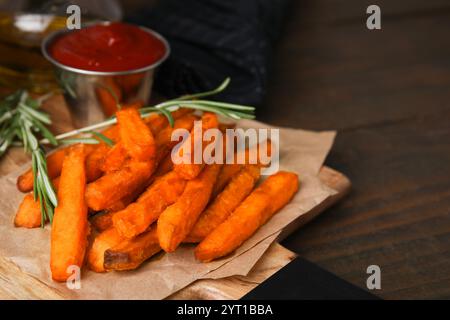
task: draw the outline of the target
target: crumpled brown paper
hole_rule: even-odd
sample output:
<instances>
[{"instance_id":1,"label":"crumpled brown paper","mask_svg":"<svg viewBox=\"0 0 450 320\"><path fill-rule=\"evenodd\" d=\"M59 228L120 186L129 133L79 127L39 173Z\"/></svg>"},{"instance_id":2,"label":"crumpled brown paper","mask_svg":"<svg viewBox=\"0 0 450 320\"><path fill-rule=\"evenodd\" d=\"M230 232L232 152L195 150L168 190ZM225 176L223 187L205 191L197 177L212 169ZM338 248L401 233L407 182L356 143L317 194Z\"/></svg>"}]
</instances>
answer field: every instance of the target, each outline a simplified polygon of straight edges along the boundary
<instances>
[{"instance_id":1,"label":"crumpled brown paper","mask_svg":"<svg viewBox=\"0 0 450 320\"><path fill-rule=\"evenodd\" d=\"M232 255L210 263L201 263L195 260L193 253L194 245L182 245L176 252L169 254L160 253L134 271L98 274L87 270L83 270L80 290L69 290L65 284L60 284L52 281L49 268L50 239L50 229L48 225L45 229L36 228L31 230L13 227L13 221L15 212L24 195L16 190L15 184L17 175L21 172L16 172L0 179L0 232L2 240L0 244L0 255L16 263L22 270L59 291L64 297L76 299L162 299L183 288L198 279L216 279L236 275L246 275L278 235L282 229L301 215L309 211L336 192L326 186L318 179L317 175L334 140L335 132L313 132L301 130L282 128L280 132L280 170L286 170L298 173L300 178L300 189L292 201L261 228ZM240 121L239 126L245 128L270 128L270 126L254 121Z\"/></svg>"}]
</instances>

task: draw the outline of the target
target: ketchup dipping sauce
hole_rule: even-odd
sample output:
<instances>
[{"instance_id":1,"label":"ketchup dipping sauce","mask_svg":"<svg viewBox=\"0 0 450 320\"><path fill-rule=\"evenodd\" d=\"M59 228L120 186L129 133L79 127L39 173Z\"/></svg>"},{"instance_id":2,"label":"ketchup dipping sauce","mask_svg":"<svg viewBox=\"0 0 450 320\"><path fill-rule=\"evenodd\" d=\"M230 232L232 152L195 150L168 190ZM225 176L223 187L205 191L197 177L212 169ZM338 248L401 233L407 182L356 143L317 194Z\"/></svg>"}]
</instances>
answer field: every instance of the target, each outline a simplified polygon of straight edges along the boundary
<instances>
[{"instance_id":1,"label":"ketchup dipping sauce","mask_svg":"<svg viewBox=\"0 0 450 320\"><path fill-rule=\"evenodd\" d=\"M97 123L111 116L121 108L140 108L149 103L156 69L170 54L170 47L167 41L159 34L149 29L129 24L116 22L112 23L106 22L71 31L63 29L56 31L48 35L42 43L42 53L47 60L54 65L56 79L60 85L66 104L69 109L73 125L78 128Z\"/></svg>"},{"instance_id":2,"label":"ketchup dipping sauce","mask_svg":"<svg viewBox=\"0 0 450 320\"><path fill-rule=\"evenodd\" d=\"M95 25L71 32L65 33L54 40L47 49L50 56L58 62L66 66L89 71L108 72L115 72L130 71L144 68L152 65L162 60L168 53L167 45L160 37L137 26L123 23L110 23L106 24Z\"/></svg>"}]
</instances>

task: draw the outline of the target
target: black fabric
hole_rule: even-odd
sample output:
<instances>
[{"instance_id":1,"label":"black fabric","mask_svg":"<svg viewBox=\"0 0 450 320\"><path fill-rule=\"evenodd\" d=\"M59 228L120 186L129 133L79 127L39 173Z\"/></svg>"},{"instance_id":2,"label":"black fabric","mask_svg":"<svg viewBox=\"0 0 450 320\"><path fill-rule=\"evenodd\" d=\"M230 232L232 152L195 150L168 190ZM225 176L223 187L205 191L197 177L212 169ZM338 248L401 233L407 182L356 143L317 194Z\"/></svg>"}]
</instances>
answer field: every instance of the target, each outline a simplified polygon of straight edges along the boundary
<instances>
[{"instance_id":1,"label":"black fabric","mask_svg":"<svg viewBox=\"0 0 450 320\"><path fill-rule=\"evenodd\" d=\"M301 258L297 258L257 287L241 299L246 300L256 300L260 299L277 300L334 300L338 299L353 300L378 300L378 297L339 278L329 272L306 260Z\"/></svg>"},{"instance_id":2,"label":"black fabric","mask_svg":"<svg viewBox=\"0 0 450 320\"><path fill-rule=\"evenodd\" d=\"M155 83L155 89L169 98L183 94L204 91L216 87L228 76L232 78L232 83L226 92L215 98L231 102L256 105L261 103L264 95L269 62L273 46L279 34L288 0L184 0L164 0L158 2L156 6L146 9L127 18L127 21L150 27L163 35L169 40L172 50L171 56L158 72Z\"/></svg>"}]
</instances>

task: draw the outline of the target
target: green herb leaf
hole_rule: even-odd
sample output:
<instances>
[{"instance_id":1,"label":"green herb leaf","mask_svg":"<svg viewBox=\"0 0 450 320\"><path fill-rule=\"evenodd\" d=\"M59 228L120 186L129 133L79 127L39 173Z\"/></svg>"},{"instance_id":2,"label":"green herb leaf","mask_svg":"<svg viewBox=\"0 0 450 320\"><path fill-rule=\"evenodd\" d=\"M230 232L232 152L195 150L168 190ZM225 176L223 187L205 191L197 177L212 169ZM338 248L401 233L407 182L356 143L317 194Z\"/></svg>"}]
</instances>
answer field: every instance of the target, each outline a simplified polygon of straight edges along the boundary
<instances>
[{"instance_id":1,"label":"green herb leaf","mask_svg":"<svg viewBox=\"0 0 450 320\"><path fill-rule=\"evenodd\" d=\"M91 138L72 138L68 139L61 140L58 142L62 145L70 145L78 143L89 144L99 144L99 142L97 139Z\"/></svg>"},{"instance_id":2,"label":"green herb leaf","mask_svg":"<svg viewBox=\"0 0 450 320\"><path fill-rule=\"evenodd\" d=\"M111 147L114 146L114 141L109 138L103 134L99 132L93 131L91 131L92 135L96 136L98 138L106 144Z\"/></svg>"}]
</instances>

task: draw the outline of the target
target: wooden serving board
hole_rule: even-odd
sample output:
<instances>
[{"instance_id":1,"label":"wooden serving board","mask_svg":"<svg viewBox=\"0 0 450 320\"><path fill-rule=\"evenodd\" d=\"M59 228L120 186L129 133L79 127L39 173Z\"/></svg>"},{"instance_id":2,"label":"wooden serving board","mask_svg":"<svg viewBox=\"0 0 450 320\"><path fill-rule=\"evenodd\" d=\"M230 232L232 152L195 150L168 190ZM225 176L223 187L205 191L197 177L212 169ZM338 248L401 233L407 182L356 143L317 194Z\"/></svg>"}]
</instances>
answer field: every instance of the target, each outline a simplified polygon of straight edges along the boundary
<instances>
[{"instance_id":1,"label":"wooden serving board","mask_svg":"<svg viewBox=\"0 0 450 320\"><path fill-rule=\"evenodd\" d=\"M236 276L214 280L199 280L169 297L169 299L239 299L286 265L297 255L275 242L269 248L247 276ZM35 278L22 272L14 263L0 257L0 299L63 299L63 297L54 290ZM278 240L278 242L294 231L314 218L341 199L350 191L351 183L349 179L341 173L325 166L321 169L319 176L323 183L337 191L335 195L329 198L313 209L300 217L283 230ZM62 98L58 96L47 102L45 107L51 114L55 122L52 130L58 133L67 131L72 129L68 112ZM30 159L22 153L22 149L11 149L0 162L0 177L17 169Z\"/></svg>"}]
</instances>

